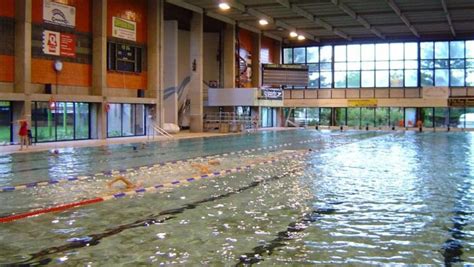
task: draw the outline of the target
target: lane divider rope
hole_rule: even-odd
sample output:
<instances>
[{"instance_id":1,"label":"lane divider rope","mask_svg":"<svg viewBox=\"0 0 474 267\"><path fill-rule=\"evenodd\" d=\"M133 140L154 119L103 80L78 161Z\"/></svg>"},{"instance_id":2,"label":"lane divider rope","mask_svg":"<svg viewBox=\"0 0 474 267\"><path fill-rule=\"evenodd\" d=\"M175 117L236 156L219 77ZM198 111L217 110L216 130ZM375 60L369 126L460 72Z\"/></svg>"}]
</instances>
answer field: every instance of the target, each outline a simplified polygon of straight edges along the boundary
<instances>
[{"instance_id":1,"label":"lane divider rope","mask_svg":"<svg viewBox=\"0 0 474 267\"><path fill-rule=\"evenodd\" d=\"M276 157L271 159L229 169L214 172L193 177L186 178L179 180L174 180L170 182L156 185L144 188L140 188L129 191L123 191L115 194L98 197L75 202L68 203L46 208L35 210L33 210L21 213L8 215L0 218L0 223L7 223L23 219L34 216L55 212L63 211L78 207L89 205L110 200L122 198L127 196L131 196L139 194L150 193L159 191L160 189L174 187L181 184L196 181L203 179L221 176L233 173L241 172L249 170L257 166L273 164L284 160L299 158L311 153L311 151L306 151L304 152L297 152L290 156Z\"/></svg>"},{"instance_id":2,"label":"lane divider rope","mask_svg":"<svg viewBox=\"0 0 474 267\"><path fill-rule=\"evenodd\" d=\"M123 174L139 170L145 170L150 168L157 167L180 164L202 159L208 159L216 157L226 157L230 155L235 155L254 152L258 151L267 150L278 148L287 147L293 145L293 143L285 143L283 144L263 147L243 150L236 151L219 154L180 160L174 160L129 168L117 170L112 170L100 172L95 173L56 179L50 180L46 180L16 185L12 186L8 186L0 187L0 193L5 192L10 192L38 187L42 187L51 185L64 183L78 181L82 181L91 179L97 176L107 176ZM297 144L305 144L321 140L319 139L311 139L297 142Z\"/></svg>"}]
</instances>

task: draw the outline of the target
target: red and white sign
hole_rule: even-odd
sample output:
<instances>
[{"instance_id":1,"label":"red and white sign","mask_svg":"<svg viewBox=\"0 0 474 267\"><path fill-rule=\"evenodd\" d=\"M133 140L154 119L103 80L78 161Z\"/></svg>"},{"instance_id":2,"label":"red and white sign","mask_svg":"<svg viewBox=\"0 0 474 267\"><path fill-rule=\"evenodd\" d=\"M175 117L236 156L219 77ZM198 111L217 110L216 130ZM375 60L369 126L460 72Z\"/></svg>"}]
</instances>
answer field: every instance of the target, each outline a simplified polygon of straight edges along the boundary
<instances>
[{"instance_id":1,"label":"red and white sign","mask_svg":"<svg viewBox=\"0 0 474 267\"><path fill-rule=\"evenodd\" d=\"M43 32L43 52L46 54L51 55L55 55L59 56L60 54L60 33L46 30L44 31Z\"/></svg>"},{"instance_id":2,"label":"red and white sign","mask_svg":"<svg viewBox=\"0 0 474 267\"><path fill-rule=\"evenodd\" d=\"M66 57L75 57L76 38L74 34L68 34L45 30L43 33L43 53L48 55L52 55Z\"/></svg>"}]
</instances>

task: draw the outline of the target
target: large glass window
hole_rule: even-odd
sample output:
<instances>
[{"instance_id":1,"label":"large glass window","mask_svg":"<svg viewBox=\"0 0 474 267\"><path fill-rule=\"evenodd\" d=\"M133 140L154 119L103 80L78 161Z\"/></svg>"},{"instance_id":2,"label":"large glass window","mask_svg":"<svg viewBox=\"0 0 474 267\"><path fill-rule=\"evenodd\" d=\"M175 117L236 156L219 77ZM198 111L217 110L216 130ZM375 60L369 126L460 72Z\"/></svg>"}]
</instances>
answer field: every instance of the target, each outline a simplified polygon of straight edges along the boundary
<instances>
[{"instance_id":1,"label":"large glass window","mask_svg":"<svg viewBox=\"0 0 474 267\"><path fill-rule=\"evenodd\" d=\"M446 128L449 123L449 115L448 117L449 110L448 108L436 107L438 108L434 108L434 127L439 128Z\"/></svg>"},{"instance_id":2,"label":"large glass window","mask_svg":"<svg viewBox=\"0 0 474 267\"><path fill-rule=\"evenodd\" d=\"M318 108L307 108L306 111L306 117L308 121L308 125L310 126L314 126L318 124L319 122L319 112Z\"/></svg>"},{"instance_id":3,"label":"large glass window","mask_svg":"<svg viewBox=\"0 0 474 267\"><path fill-rule=\"evenodd\" d=\"M332 112L330 111L333 109L329 108L320 108L320 113L319 118L320 116L319 124L322 125L327 126L331 126L331 116Z\"/></svg>"},{"instance_id":4,"label":"large glass window","mask_svg":"<svg viewBox=\"0 0 474 267\"><path fill-rule=\"evenodd\" d=\"M400 87L437 86L474 86L474 40L464 41L409 42L403 42L368 44L329 45L320 47L314 46L309 47L283 48L283 62L287 64L306 64L309 68L309 88L347 88Z\"/></svg>"},{"instance_id":5,"label":"large glass window","mask_svg":"<svg viewBox=\"0 0 474 267\"><path fill-rule=\"evenodd\" d=\"M347 108L347 125L351 127L359 127L360 125L360 108Z\"/></svg>"},{"instance_id":6,"label":"large glass window","mask_svg":"<svg viewBox=\"0 0 474 267\"><path fill-rule=\"evenodd\" d=\"M346 119L347 112L347 108L335 108L335 120L336 126L344 126L347 124Z\"/></svg>"},{"instance_id":7,"label":"large glass window","mask_svg":"<svg viewBox=\"0 0 474 267\"><path fill-rule=\"evenodd\" d=\"M375 108L372 108L369 107L365 108L361 108L361 126L365 127L369 126L370 127L374 127L375 125Z\"/></svg>"},{"instance_id":8,"label":"large glass window","mask_svg":"<svg viewBox=\"0 0 474 267\"><path fill-rule=\"evenodd\" d=\"M376 108L376 111L375 116L376 114L375 121L376 127L380 127L389 126L389 108L383 107L378 107L380 108Z\"/></svg>"},{"instance_id":9,"label":"large glass window","mask_svg":"<svg viewBox=\"0 0 474 267\"><path fill-rule=\"evenodd\" d=\"M399 127L403 127L404 125L404 112L403 108L395 107L391 107L390 110L390 122L391 126Z\"/></svg>"},{"instance_id":10,"label":"large glass window","mask_svg":"<svg viewBox=\"0 0 474 267\"><path fill-rule=\"evenodd\" d=\"M6 101L0 101L0 143L5 144L7 144L11 142L11 134L12 118L11 107L10 102Z\"/></svg>"},{"instance_id":11,"label":"large glass window","mask_svg":"<svg viewBox=\"0 0 474 267\"><path fill-rule=\"evenodd\" d=\"M422 108L421 111L421 116L423 124L423 127L429 128L433 128L434 126L434 108Z\"/></svg>"},{"instance_id":12,"label":"large glass window","mask_svg":"<svg viewBox=\"0 0 474 267\"><path fill-rule=\"evenodd\" d=\"M116 137L146 135L145 126L145 108L143 104L109 104L109 109L107 115L107 131L108 137Z\"/></svg>"},{"instance_id":13,"label":"large glass window","mask_svg":"<svg viewBox=\"0 0 474 267\"><path fill-rule=\"evenodd\" d=\"M33 139L37 142L60 141L68 140L89 139L90 137L90 108L89 103L61 102L32 102L32 127L31 127Z\"/></svg>"}]
</instances>

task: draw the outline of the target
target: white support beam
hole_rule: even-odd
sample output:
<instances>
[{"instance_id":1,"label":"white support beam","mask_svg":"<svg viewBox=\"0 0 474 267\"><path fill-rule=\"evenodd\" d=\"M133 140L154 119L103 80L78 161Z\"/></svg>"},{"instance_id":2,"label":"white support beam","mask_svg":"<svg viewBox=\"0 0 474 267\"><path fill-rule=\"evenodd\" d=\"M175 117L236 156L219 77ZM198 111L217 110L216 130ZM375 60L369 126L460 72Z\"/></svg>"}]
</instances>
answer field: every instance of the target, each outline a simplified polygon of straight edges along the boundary
<instances>
[{"instance_id":1,"label":"white support beam","mask_svg":"<svg viewBox=\"0 0 474 267\"><path fill-rule=\"evenodd\" d=\"M235 25L236 23L236 21L230 18L214 12L210 11L205 11L204 14L209 17L213 18L226 23L228 24Z\"/></svg>"},{"instance_id":2,"label":"white support beam","mask_svg":"<svg viewBox=\"0 0 474 267\"><path fill-rule=\"evenodd\" d=\"M441 0L441 1L445 15L447 19L450 30L453 36L456 37L456 33L454 27L452 23L451 17L447 6L446 0Z\"/></svg>"},{"instance_id":3,"label":"white support beam","mask_svg":"<svg viewBox=\"0 0 474 267\"><path fill-rule=\"evenodd\" d=\"M416 37L420 38L420 36L416 29L414 27L409 21L403 14L400 9L394 1L395 0L386 0L388 5L392 8L392 9L406 25L409 29Z\"/></svg>"},{"instance_id":4,"label":"white support beam","mask_svg":"<svg viewBox=\"0 0 474 267\"><path fill-rule=\"evenodd\" d=\"M337 29L328 23L314 16L314 15L298 6L294 4L291 4L289 1L275 0L275 2L301 16L323 27L327 30L331 32L340 37L350 41L352 38L345 33Z\"/></svg>"},{"instance_id":5,"label":"white support beam","mask_svg":"<svg viewBox=\"0 0 474 267\"><path fill-rule=\"evenodd\" d=\"M367 29L377 36L382 39L386 38L381 32L376 29L367 21L362 17L360 16L354 11L346 5L340 0L331 0L332 3L352 18L358 22Z\"/></svg>"},{"instance_id":6,"label":"white support beam","mask_svg":"<svg viewBox=\"0 0 474 267\"><path fill-rule=\"evenodd\" d=\"M201 14L203 14L203 9L199 7L188 3L181 0L166 0L167 3L172 4L179 7L195 12Z\"/></svg>"}]
</instances>

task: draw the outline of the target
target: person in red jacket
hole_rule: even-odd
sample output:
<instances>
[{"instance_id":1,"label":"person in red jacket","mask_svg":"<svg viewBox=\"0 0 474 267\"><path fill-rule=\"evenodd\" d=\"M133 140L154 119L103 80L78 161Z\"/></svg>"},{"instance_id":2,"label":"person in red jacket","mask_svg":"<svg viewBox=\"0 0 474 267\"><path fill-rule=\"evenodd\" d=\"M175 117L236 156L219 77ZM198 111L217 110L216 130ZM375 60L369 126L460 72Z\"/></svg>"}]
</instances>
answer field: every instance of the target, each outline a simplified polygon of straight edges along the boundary
<instances>
[{"instance_id":1,"label":"person in red jacket","mask_svg":"<svg viewBox=\"0 0 474 267\"><path fill-rule=\"evenodd\" d=\"M25 144L27 149L29 145L28 134L28 125L27 120L23 119L21 120L18 121L18 122L20 126L19 132L18 134L20 138L20 150L24 149L23 148L23 144L24 146Z\"/></svg>"}]
</instances>

